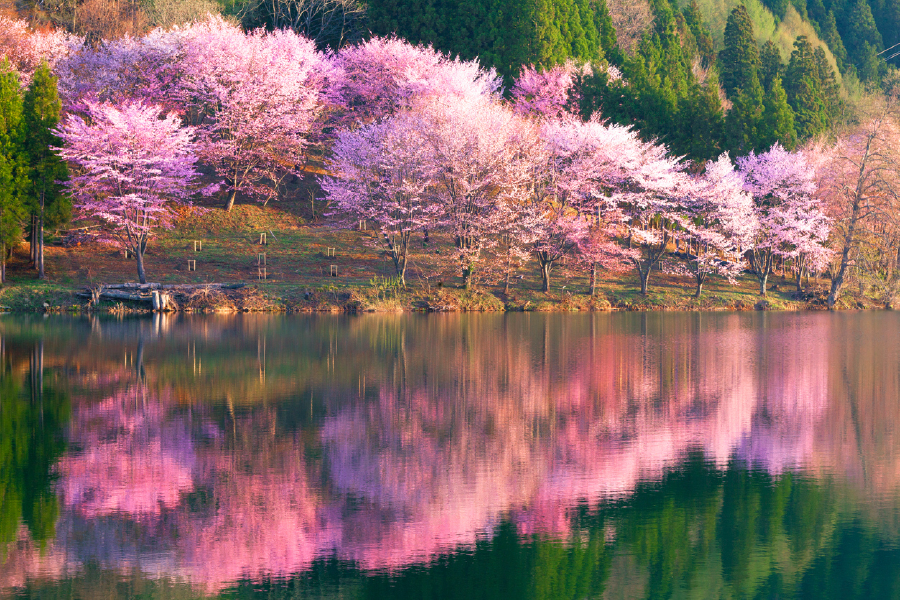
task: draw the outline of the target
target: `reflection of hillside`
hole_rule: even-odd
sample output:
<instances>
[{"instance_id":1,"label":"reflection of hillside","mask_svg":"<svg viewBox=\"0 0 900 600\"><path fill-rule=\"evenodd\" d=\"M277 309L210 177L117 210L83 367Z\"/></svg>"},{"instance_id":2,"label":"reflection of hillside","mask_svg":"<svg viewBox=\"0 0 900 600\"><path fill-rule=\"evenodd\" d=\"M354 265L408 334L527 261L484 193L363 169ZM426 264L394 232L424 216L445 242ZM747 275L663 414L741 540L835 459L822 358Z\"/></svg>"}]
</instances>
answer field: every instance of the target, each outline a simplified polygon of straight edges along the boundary
<instances>
[{"instance_id":1,"label":"reflection of hillside","mask_svg":"<svg viewBox=\"0 0 900 600\"><path fill-rule=\"evenodd\" d=\"M74 571L93 561L106 568L160 573L214 592L241 578L256 581L302 572L329 556L393 574L463 549L472 553L507 527L527 538L618 554L617 569L653 580L640 588L654 595L669 596L661 582L718 570L717 596L752 595L775 572L785 585L797 586L839 534L843 515L862 513L869 522L884 522L884 540L897 540L898 442L892 426L900 399L900 339L893 314L869 315L861 324L848 315L463 315L296 318L273 317L109 321L65 320L58 332L53 321L0 323L7 358L27 366L35 340L43 340L45 370L72 393L69 447L57 466L62 513L52 558ZM19 542L15 560L28 565L33 548Z\"/></svg>"}]
</instances>

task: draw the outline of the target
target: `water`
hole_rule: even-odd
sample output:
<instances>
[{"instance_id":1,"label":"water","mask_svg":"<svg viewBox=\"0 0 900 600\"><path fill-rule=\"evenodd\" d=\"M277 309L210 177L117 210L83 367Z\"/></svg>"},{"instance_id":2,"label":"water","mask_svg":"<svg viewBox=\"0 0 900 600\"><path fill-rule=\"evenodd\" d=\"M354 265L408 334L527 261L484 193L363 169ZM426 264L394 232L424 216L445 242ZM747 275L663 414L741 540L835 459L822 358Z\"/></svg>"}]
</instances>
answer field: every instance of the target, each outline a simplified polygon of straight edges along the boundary
<instances>
[{"instance_id":1,"label":"water","mask_svg":"<svg viewBox=\"0 0 900 600\"><path fill-rule=\"evenodd\" d=\"M0 597L71 598L721 598L900 598L900 435L895 424L900 408L900 313L842 314L379 315L346 317L182 316L126 319L0 316Z\"/></svg>"}]
</instances>

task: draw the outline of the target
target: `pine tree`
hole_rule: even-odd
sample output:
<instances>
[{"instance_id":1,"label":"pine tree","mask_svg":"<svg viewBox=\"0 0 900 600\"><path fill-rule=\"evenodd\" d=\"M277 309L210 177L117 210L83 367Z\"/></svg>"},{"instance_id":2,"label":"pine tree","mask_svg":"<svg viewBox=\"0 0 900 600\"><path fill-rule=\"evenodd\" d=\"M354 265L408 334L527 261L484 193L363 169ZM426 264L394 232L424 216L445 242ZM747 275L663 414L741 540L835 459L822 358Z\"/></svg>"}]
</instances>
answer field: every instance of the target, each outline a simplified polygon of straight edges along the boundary
<instances>
[{"instance_id":1,"label":"pine tree","mask_svg":"<svg viewBox=\"0 0 900 600\"><path fill-rule=\"evenodd\" d=\"M784 84L789 104L794 109L794 118L797 135L800 140L805 140L825 130L829 122L828 109L824 96L814 53L811 45L805 36L799 36L795 41L793 51L785 73Z\"/></svg>"},{"instance_id":2,"label":"pine tree","mask_svg":"<svg viewBox=\"0 0 900 600\"><path fill-rule=\"evenodd\" d=\"M772 41L767 41L760 51L760 63L759 78L765 92L768 93L772 88L773 80L781 78L784 66L782 61L780 52Z\"/></svg>"},{"instance_id":3,"label":"pine tree","mask_svg":"<svg viewBox=\"0 0 900 600\"><path fill-rule=\"evenodd\" d=\"M871 67L871 55L883 49L883 39L876 25L870 6L866 0L857 0L849 9L845 20L846 26L842 33L842 37L850 60L857 68L861 79L866 80L873 76L873 72L878 70Z\"/></svg>"},{"instance_id":4,"label":"pine tree","mask_svg":"<svg viewBox=\"0 0 900 600\"><path fill-rule=\"evenodd\" d=\"M834 71L827 59L825 52L821 47L817 47L814 52L814 56L817 74L819 81L828 121L830 124L837 116L841 102L840 97L840 88L837 82L836 76Z\"/></svg>"},{"instance_id":5,"label":"pine tree","mask_svg":"<svg viewBox=\"0 0 900 600\"><path fill-rule=\"evenodd\" d=\"M0 65L0 285L6 281L6 261L8 252L22 240L22 223L25 213L25 201L28 184L28 176L23 151L22 96L18 76L5 58Z\"/></svg>"},{"instance_id":6,"label":"pine tree","mask_svg":"<svg viewBox=\"0 0 900 600\"><path fill-rule=\"evenodd\" d=\"M864 42L855 61L858 75L860 80L865 81L878 81L882 68L882 64L878 57L877 49L867 42Z\"/></svg>"},{"instance_id":7,"label":"pine tree","mask_svg":"<svg viewBox=\"0 0 900 600\"><path fill-rule=\"evenodd\" d=\"M696 0L691 0L690 4L684 8L683 13L686 24L693 35L696 43L697 52L701 60L704 67L709 67L715 62L715 56L714 41L709 29L704 25L702 15Z\"/></svg>"},{"instance_id":8,"label":"pine tree","mask_svg":"<svg viewBox=\"0 0 900 600\"><path fill-rule=\"evenodd\" d=\"M807 10L809 19L813 22L815 26L821 28L825 20L827 11L822 0L807 0Z\"/></svg>"},{"instance_id":9,"label":"pine tree","mask_svg":"<svg viewBox=\"0 0 900 600\"><path fill-rule=\"evenodd\" d=\"M775 16L779 21L785 17L790 1L788 0L763 0L763 3Z\"/></svg>"},{"instance_id":10,"label":"pine tree","mask_svg":"<svg viewBox=\"0 0 900 600\"><path fill-rule=\"evenodd\" d=\"M726 146L733 156L743 156L752 151L761 150L763 144L760 139L764 106L764 96L762 88L755 76L745 88L740 89L725 119L725 142Z\"/></svg>"},{"instance_id":11,"label":"pine tree","mask_svg":"<svg viewBox=\"0 0 900 600\"><path fill-rule=\"evenodd\" d=\"M781 83L781 78L775 77L771 84L770 90L764 98L764 107L759 134L759 149L767 149L777 142L790 151L796 146L797 136L794 124L793 112L787 101L787 95Z\"/></svg>"},{"instance_id":12,"label":"pine tree","mask_svg":"<svg viewBox=\"0 0 900 600\"><path fill-rule=\"evenodd\" d=\"M837 29L835 17L833 11L829 11L825 16L820 28L820 37L828 46L835 58L838 68L842 73L847 71L849 65L847 52L841 37Z\"/></svg>"},{"instance_id":13,"label":"pine tree","mask_svg":"<svg viewBox=\"0 0 900 600\"><path fill-rule=\"evenodd\" d=\"M890 47L900 43L900 0L884 0L873 7L873 11L878 28L882 36L884 47ZM900 55L891 61L896 66L900 66Z\"/></svg>"},{"instance_id":14,"label":"pine tree","mask_svg":"<svg viewBox=\"0 0 900 600\"><path fill-rule=\"evenodd\" d=\"M606 58L613 64L619 66L623 64L625 57L618 45L617 36L616 32L606 0L600 0L593 3L594 11L594 22L599 32L601 45Z\"/></svg>"},{"instance_id":15,"label":"pine tree","mask_svg":"<svg viewBox=\"0 0 900 600\"><path fill-rule=\"evenodd\" d=\"M682 102L677 120L682 123L682 137L675 146L677 152L682 153L692 160L699 161L713 160L723 152L724 117L717 78L712 73L704 84L694 83L689 97Z\"/></svg>"},{"instance_id":16,"label":"pine tree","mask_svg":"<svg viewBox=\"0 0 900 600\"><path fill-rule=\"evenodd\" d=\"M51 73L48 65L44 62L36 71L25 94L23 104L23 121L27 135L25 142L25 155L28 163L30 184L29 194L30 206L34 219L33 223L32 244L36 249L35 264L39 278L44 279L44 226L56 226L70 220L71 204L67 196L63 195L59 183L67 178L67 169L65 164L52 149L61 144L53 132L60 119L61 104L57 91L57 79Z\"/></svg>"},{"instance_id":17,"label":"pine tree","mask_svg":"<svg viewBox=\"0 0 900 600\"><path fill-rule=\"evenodd\" d=\"M740 5L731 12L728 18L724 33L724 48L719 55L721 82L729 97L737 95L738 90L746 88L751 85L751 81L758 78L759 55L753 32L752 20L744 5Z\"/></svg>"}]
</instances>

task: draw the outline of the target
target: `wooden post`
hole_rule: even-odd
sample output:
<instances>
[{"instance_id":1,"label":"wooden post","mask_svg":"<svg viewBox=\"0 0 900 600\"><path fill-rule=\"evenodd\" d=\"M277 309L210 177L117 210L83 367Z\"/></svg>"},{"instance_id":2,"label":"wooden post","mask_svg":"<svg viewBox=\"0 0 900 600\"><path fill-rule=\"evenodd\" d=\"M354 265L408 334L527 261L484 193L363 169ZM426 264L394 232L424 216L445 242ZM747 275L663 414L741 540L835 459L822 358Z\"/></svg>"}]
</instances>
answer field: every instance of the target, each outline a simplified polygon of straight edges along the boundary
<instances>
[{"instance_id":1,"label":"wooden post","mask_svg":"<svg viewBox=\"0 0 900 600\"><path fill-rule=\"evenodd\" d=\"M326 256L329 257L335 257L336 255L336 249L333 247L327 247L326 250Z\"/></svg>"},{"instance_id":2,"label":"wooden post","mask_svg":"<svg viewBox=\"0 0 900 600\"><path fill-rule=\"evenodd\" d=\"M261 232L260 235L260 240L259 244L262 245L267 245L267 236L266 232Z\"/></svg>"},{"instance_id":3,"label":"wooden post","mask_svg":"<svg viewBox=\"0 0 900 600\"><path fill-rule=\"evenodd\" d=\"M330 275L333 277L337 277L338 273L337 269L337 265L330 265Z\"/></svg>"},{"instance_id":4,"label":"wooden post","mask_svg":"<svg viewBox=\"0 0 900 600\"><path fill-rule=\"evenodd\" d=\"M194 240L194 252L198 252L202 250L202 241L200 240Z\"/></svg>"},{"instance_id":5,"label":"wooden post","mask_svg":"<svg viewBox=\"0 0 900 600\"><path fill-rule=\"evenodd\" d=\"M188 271L196 271L196 260L192 259L190 259L186 262L188 262Z\"/></svg>"},{"instance_id":6,"label":"wooden post","mask_svg":"<svg viewBox=\"0 0 900 600\"><path fill-rule=\"evenodd\" d=\"M158 291L154 290L151 295L152 309L154 312L158 312L161 310L160 295Z\"/></svg>"},{"instance_id":7,"label":"wooden post","mask_svg":"<svg viewBox=\"0 0 900 600\"><path fill-rule=\"evenodd\" d=\"M360 220L359 225L359 229L362 231L366 231L367 227L366 221L364 220Z\"/></svg>"},{"instance_id":8,"label":"wooden post","mask_svg":"<svg viewBox=\"0 0 900 600\"><path fill-rule=\"evenodd\" d=\"M267 271L266 267L264 267L260 266L259 268L258 266L258 279L262 280L267 279Z\"/></svg>"}]
</instances>

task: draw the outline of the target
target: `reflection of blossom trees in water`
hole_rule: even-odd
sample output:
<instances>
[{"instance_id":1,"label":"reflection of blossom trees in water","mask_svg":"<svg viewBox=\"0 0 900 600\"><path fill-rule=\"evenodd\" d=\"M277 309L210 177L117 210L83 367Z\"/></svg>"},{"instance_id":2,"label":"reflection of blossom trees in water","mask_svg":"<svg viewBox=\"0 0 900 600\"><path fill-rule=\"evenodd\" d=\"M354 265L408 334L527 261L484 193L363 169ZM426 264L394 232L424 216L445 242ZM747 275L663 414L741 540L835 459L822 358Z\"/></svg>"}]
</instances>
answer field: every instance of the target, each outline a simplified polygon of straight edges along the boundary
<instances>
[{"instance_id":1,"label":"reflection of blossom trees in water","mask_svg":"<svg viewBox=\"0 0 900 600\"><path fill-rule=\"evenodd\" d=\"M150 394L139 385L119 392L104 400L81 407L75 414L71 424L70 452L59 462L60 491L66 505L88 518L123 514L139 520L158 518L163 511L177 508L183 494L192 491L195 457L194 444L185 421L168 419L169 403L164 399Z\"/></svg>"},{"instance_id":2,"label":"reflection of blossom trees in water","mask_svg":"<svg viewBox=\"0 0 900 600\"><path fill-rule=\"evenodd\" d=\"M714 325L654 330L652 321L641 333L631 327L513 332L500 327L483 335L456 322L430 321L425 331L409 332L389 348L390 357L369 367L358 398L329 401L327 418L307 428L282 428L276 407L259 406L223 416L207 405L180 406L171 395L155 393L139 400L135 389L76 406L69 451L59 466L59 489L68 509L58 544L70 551L70 566L91 555L111 567L165 573L213 592L239 579L282 577L307 569L317 558L335 555L369 569L399 569L492 537L502 522L512 523L521 535L577 536L574 506L601 508L607 503L628 503L636 487L664 480L695 450L721 470L735 458L780 477L785 471L836 467L835 455L819 434L834 386L828 328L795 317L792 327L772 328L763 335L747 316L729 315ZM118 548L102 549L112 531L125 540Z\"/></svg>"}]
</instances>

